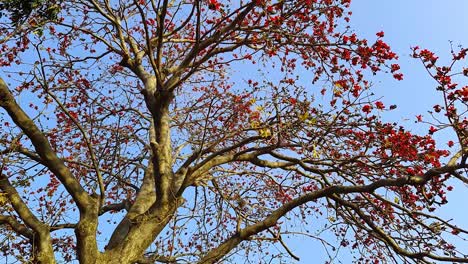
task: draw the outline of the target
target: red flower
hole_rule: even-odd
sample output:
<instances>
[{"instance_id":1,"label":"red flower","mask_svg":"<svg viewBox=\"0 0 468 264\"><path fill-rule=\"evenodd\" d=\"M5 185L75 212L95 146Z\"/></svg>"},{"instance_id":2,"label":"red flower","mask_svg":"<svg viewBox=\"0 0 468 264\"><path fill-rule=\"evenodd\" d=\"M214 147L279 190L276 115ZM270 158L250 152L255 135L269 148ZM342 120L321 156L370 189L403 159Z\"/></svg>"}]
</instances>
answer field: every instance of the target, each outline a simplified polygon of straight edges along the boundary
<instances>
[{"instance_id":1,"label":"red flower","mask_svg":"<svg viewBox=\"0 0 468 264\"><path fill-rule=\"evenodd\" d=\"M417 118L417 122L422 122L422 115L417 115L416 118Z\"/></svg>"},{"instance_id":2,"label":"red flower","mask_svg":"<svg viewBox=\"0 0 468 264\"><path fill-rule=\"evenodd\" d=\"M410 175L415 175L415 170L412 168L406 168L406 172Z\"/></svg>"},{"instance_id":3,"label":"red flower","mask_svg":"<svg viewBox=\"0 0 468 264\"><path fill-rule=\"evenodd\" d=\"M216 0L208 0L208 5L209 9L214 10L219 10L221 6L221 4Z\"/></svg>"},{"instance_id":4,"label":"red flower","mask_svg":"<svg viewBox=\"0 0 468 264\"><path fill-rule=\"evenodd\" d=\"M437 131L438 129L432 126L431 126L429 130L429 134L431 134L431 135Z\"/></svg>"},{"instance_id":5,"label":"red flower","mask_svg":"<svg viewBox=\"0 0 468 264\"><path fill-rule=\"evenodd\" d=\"M266 0L255 0L255 5L259 6L264 5L265 1Z\"/></svg>"},{"instance_id":6,"label":"red flower","mask_svg":"<svg viewBox=\"0 0 468 264\"><path fill-rule=\"evenodd\" d=\"M375 104L377 108L381 110L385 108L384 104L380 101L377 101Z\"/></svg>"},{"instance_id":7,"label":"red flower","mask_svg":"<svg viewBox=\"0 0 468 264\"><path fill-rule=\"evenodd\" d=\"M400 68L401 67L397 64L392 64L391 67L391 72L393 73L399 70Z\"/></svg>"},{"instance_id":8,"label":"red flower","mask_svg":"<svg viewBox=\"0 0 468 264\"><path fill-rule=\"evenodd\" d=\"M12 53L8 53L10 54L7 54L7 57L9 62L13 62L14 58L14 55Z\"/></svg>"},{"instance_id":9,"label":"red flower","mask_svg":"<svg viewBox=\"0 0 468 264\"><path fill-rule=\"evenodd\" d=\"M451 140L449 141L448 141L447 145L450 147L454 146L454 142Z\"/></svg>"},{"instance_id":10,"label":"red flower","mask_svg":"<svg viewBox=\"0 0 468 264\"><path fill-rule=\"evenodd\" d=\"M384 37L384 32L382 31L378 32L376 34L377 37Z\"/></svg>"},{"instance_id":11,"label":"red flower","mask_svg":"<svg viewBox=\"0 0 468 264\"><path fill-rule=\"evenodd\" d=\"M393 75L394 79L399 80L403 80L403 74L399 73L397 74L395 74Z\"/></svg>"},{"instance_id":12,"label":"red flower","mask_svg":"<svg viewBox=\"0 0 468 264\"><path fill-rule=\"evenodd\" d=\"M459 89L459 93L461 96L463 101L468 101L468 86L464 86L460 91Z\"/></svg>"},{"instance_id":13,"label":"red flower","mask_svg":"<svg viewBox=\"0 0 468 264\"><path fill-rule=\"evenodd\" d=\"M366 105L362 107L362 111L368 114L369 113L370 113L372 108L371 105Z\"/></svg>"}]
</instances>

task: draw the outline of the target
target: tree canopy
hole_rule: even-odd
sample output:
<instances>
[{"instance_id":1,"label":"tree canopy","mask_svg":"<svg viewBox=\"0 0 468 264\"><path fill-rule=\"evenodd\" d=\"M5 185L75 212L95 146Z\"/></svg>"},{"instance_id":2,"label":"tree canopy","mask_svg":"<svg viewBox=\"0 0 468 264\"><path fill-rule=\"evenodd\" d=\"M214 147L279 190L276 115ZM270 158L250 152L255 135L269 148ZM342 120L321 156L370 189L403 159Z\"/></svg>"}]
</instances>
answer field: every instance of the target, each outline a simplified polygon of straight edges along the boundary
<instances>
[{"instance_id":1,"label":"tree canopy","mask_svg":"<svg viewBox=\"0 0 468 264\"><path fill-rule=\"evenodd\" d=\"M55 20L59 11L59 2L53 0L49 1L39 0L24 1L12 0L5 0L0 3L0 17L7 16L10 21L11 25L18 26L27 22L28 19L36 20L36 24L38 21L51 20ZM31 23L33 22L29 21Z\"/></svg>"},{"instance_id":2,"label":"tree canopy","mask_svg":"<svg viewBox=\"0 0 468 264\"><path fill-rule=\"evenodd\" d=\"M468 232L461 224L437 216L437 209L447 203L446 193L453 188L446 181L455 178L463 188L467 183L468 134L466 113L468 87L458 84L468 73L460 64L466 57L467 49L453 50L451 64L441 65L433 52L415 46L412 57L420 60L436 83L434 91L441 94L441 103L431 110L434 120L428 135L417 135L399 124L383 122L381 115L394 109L372 94L374 74L390 74L399 81L403 78L396 55L384 40L384 32L377 32L374 39L363 39L348 26L350 0L251 1L191 0L187 1L149 0L118 1L107 0L21 1L9 0L0 5L5 10L1 19L0 138L0 252L20 262L47 263L65 262L92 263L205 263L238 262L270 263L273 259L298 258L282 237L289 235L300 235L321 241L328 249L347 248L355 254L357 263L397 263L468 262L468 255L458 250L455 241L466 241ZM438 149L431 135L440 130L453 131L455 136L449 143L450 150ZM341 241L338 246L325 240L320 233L332 233Z\"/></svg>"}]
</instances>

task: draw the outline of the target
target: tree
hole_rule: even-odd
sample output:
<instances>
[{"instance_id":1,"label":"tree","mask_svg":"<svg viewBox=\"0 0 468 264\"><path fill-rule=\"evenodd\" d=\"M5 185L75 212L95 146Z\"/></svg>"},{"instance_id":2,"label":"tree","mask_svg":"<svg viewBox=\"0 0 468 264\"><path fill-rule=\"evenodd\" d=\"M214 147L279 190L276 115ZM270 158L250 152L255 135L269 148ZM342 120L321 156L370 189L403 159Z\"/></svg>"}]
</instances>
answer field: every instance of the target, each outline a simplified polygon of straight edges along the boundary
<instances>
[{"instance_id":1,"label":"tree","mask_svg":"<svg viewBox=\"0 0 468 264\"><path fill-rule=\"evenodd\" d=\"M10 23L14 26L19 27L26 22L34 26L49 20L55 20L59 11L59 2L54 0L49 1L39 0L22 1L14 0L5 0L0 3L0 17L7 15Z\"/></svg>"},{"instance_id":2,"label":"tree","mask_svg":"<svg viewBox=\"0 0 468 264\"><path fill-rule=\"evenodd\" d=\"M374 98L368 76L384 70L401 80L396 55L383 40L383 32L378 33L374 42L359 38L348 26L350 0L266 1L155 1L70 0L61 2L56 19L46 19L39 34L36 25L4 15L2 23L9 24L21 21L22 31L5 27L0 65L10 85L0 78L1 134L0 222L3 254L23 262L46 263L77 260L81 263L211 263L252 258L259 262L285 257L297 258L284 241L282 236L303 230L306 236L312 222L339 237L340 245L358 253L357 262L429 262L433 261L468 262L467 256L458 251L448 236L466 240L467 230L435 215L433 211L446 202L447 179L458 179L466 184L467 134L466 104L468 99L467 88L454 84L455 63L465 58L466 50L453 51L453 64L437 67L437 57L428 50L414 49L414 56L421 59L438 84L444 104L434 107L434 115L443 114L446 120L432 126L429 135L415 135L397 124L382 122L379 114L394 108ZM453 129L457 140L448 142L454 153L437 149L431 134L440 129ZM247 70L236 77L236 67L243 67ZM280 250L271 252L273 243L279 245ZM338 247L321 240L328 248Z\"/></svg>"}]
</instances>

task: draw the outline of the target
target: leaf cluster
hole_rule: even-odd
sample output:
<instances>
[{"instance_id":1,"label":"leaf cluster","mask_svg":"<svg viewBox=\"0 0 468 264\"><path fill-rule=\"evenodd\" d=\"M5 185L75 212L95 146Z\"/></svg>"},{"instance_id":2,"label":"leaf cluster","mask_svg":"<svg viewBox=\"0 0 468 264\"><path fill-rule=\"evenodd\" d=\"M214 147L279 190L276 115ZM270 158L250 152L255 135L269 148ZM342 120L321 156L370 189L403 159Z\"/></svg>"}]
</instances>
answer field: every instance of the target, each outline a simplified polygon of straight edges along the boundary
<instances>
[{"instance_id":1,"label":"leaf cluster","mask_svg":"<svg viewBox=\"0 0 468 264\"><path fill-rule=\"evenodd\" d=\"M4 16L8 17L12 25L16 27L20 25L25 23L28 19L33 17L38 20L35 24L42 24L37 22L44 22L50 20L55 20L60 9L59 1L30 0L29 1L17 0L5 0L0 3L0 18L4 17Z\"/></svg>"}]
</instances>

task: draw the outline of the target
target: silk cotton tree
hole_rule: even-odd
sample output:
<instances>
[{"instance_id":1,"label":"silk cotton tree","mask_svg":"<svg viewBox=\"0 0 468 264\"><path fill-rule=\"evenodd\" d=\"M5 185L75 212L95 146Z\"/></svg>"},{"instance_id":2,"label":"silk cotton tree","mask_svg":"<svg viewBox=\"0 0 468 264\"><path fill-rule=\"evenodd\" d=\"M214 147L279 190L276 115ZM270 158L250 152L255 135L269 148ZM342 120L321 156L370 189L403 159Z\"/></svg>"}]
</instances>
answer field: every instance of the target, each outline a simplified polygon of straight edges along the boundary
<instances>
[{"instance_id":1,"label":"silk cotton tree","mask_svg":"<svg viewBox=\"0 0 468 264\"><path fill-rule=\"evenodd\" d=\"M444 105L436 106L434 114L446 114L430 130L453 129L457 137L449 143L452 152L437 149L431 135L415 135L397 124L383 122L379 117L394 108L373 97L371 84L365 77L382 71L401 79L396 55L383 40L383 32L377 33L374 40L361 39L348 27L350 0L270 1L237 1L78 0L55 2L52 17L33 11L48 3L38 1L27 14L3 16L0 93L1 119L0 235L3 254L16 261L40 263L72 262L87 263L175 263L268 262L277 258L297 258L285 239L287 235L300 234L322 242L326 249L350 248L358 262L468 262L452 241L466 240L467 230L437 216L434 211L447 201L448 179L458 179L466 184L467 132L466 114L467 88L454 84L451 78L456 65L438 68L436 56L429 51L416 49L414 56L421 59L439 85ZM466 50L454 54L454 62L464 59ZM329 241L321 233L334 234L338 239Z\"/></svg>"}]
</instances>

